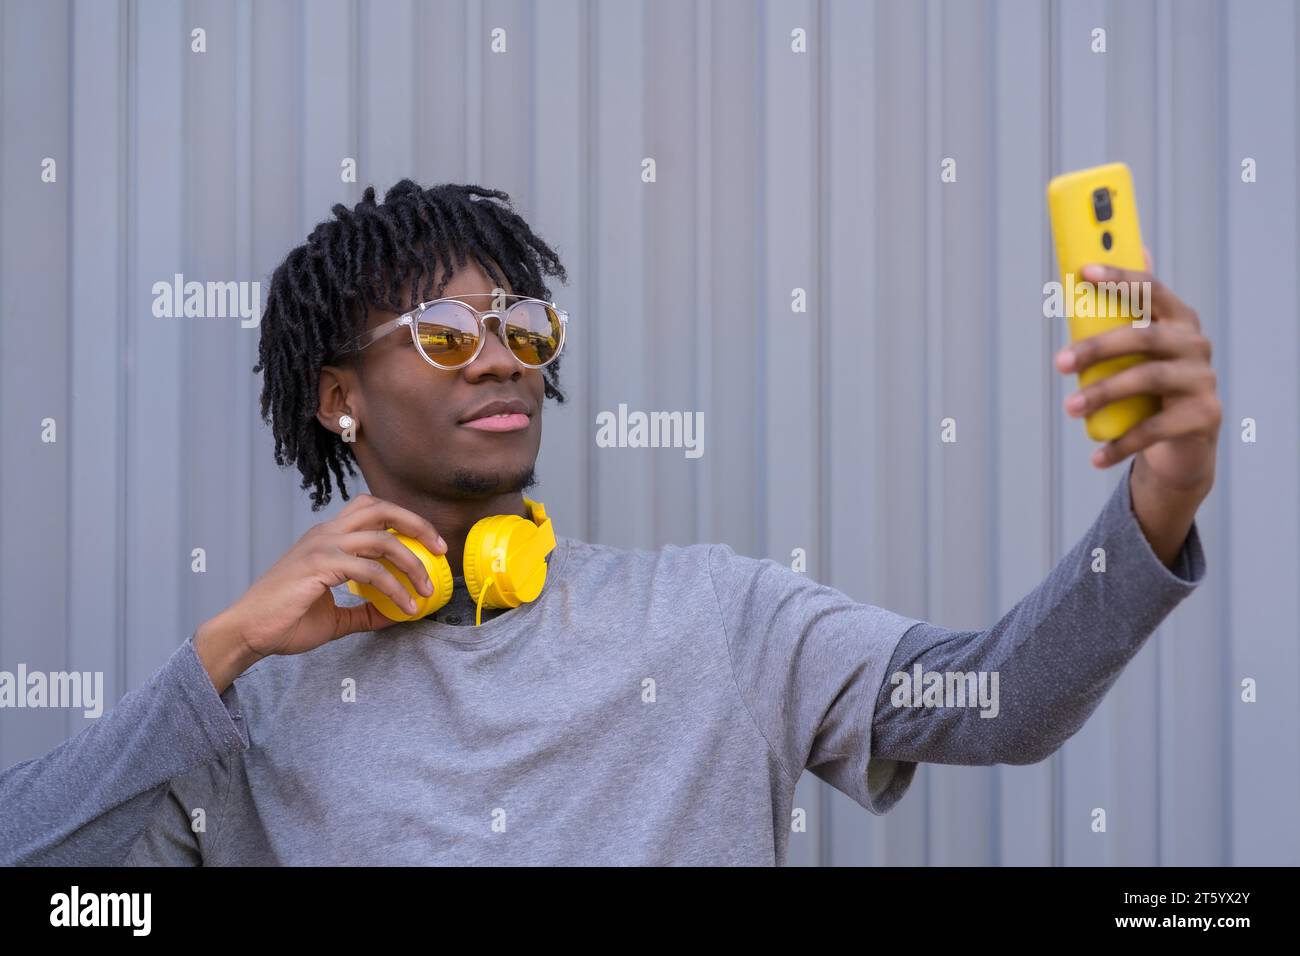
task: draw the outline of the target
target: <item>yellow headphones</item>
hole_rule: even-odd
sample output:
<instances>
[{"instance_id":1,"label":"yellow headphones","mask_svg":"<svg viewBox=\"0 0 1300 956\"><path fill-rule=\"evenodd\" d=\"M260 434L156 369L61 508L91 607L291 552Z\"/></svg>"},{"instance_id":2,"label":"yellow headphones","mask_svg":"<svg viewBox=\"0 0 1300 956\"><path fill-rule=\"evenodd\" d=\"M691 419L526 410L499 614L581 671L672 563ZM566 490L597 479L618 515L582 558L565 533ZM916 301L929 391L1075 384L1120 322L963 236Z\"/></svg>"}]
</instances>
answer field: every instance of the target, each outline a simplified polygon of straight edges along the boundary
<instances>
[{"instance_id":1,"label":"yellow headphones","mask_svg":"<svg viewBox=\"0 0 1300 956\"><path fill-rule=\"evenodd\" d=\"M482 608L512 608L536 599L544 585L547 571L546 556L557 546L552 525L541 503L524 498L532 520L515 515L496 515L483 518L474 524L467 538L463 558L463 577L470 595L476 602L476 626L480 624ZM402 544L414 552L424 566L434 586L433 594L426 597L413 586L405 573L385 559L378 559L393 574L416 602L417 610L412 614L397 606L391 598L371 585L347 580L348 591L369 600L385 617L395 621L412 621L428 616L447 604L452 595L453 583L450 567L445 555L435 555L417 540L389 528Z\"/></svg>"}]
</instances>

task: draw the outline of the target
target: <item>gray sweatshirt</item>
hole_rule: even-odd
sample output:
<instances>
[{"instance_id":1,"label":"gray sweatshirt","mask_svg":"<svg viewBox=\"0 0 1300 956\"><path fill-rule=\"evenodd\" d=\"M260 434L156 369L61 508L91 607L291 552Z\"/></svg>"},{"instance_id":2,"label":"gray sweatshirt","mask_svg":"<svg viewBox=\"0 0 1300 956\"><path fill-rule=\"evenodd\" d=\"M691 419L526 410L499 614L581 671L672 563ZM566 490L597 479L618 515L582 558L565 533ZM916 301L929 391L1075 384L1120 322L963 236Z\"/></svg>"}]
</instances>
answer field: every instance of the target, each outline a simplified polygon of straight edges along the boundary
<instances>
[{"instance_id":1,"label":"gray sweatshirt","mask_svg":"<svg viewBox=\"0 0 1300 956\"><path fill-rule=\"evenodd\" d=\"M773 561L742 556L721 544L630 551L559 537L539 600L488 616L476 628L464 594L434 617L340 639L306 654L263 658L218 696L188 638L151 678L102 717L44 756L0 772L0 864L629 864L780 865L786 859L798 778L806 768L874 813L887 812L907 789L917 763L1029 763L1047 757L1081 726L1149 634L1205 576L1205 560L1194 524L1171 571L1157 559L1132 513L1126 474L1091 527L1038 586L986 631L947 629L856 600ZM1105 549L1105 571L1093 570L1093 549ZM360 600L339 586L337 604Z\"/></svg>"}]
</instances>

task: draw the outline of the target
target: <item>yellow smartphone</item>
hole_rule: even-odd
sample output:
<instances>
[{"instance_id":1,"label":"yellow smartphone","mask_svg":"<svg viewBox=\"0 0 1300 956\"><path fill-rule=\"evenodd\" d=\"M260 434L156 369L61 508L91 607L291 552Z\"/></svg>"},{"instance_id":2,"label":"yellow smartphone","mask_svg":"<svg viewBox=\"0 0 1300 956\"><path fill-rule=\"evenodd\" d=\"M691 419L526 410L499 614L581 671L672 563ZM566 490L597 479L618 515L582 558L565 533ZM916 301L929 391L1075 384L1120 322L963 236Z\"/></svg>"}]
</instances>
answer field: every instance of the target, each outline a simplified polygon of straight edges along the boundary
<instances>
[{"instance_id":1,"label":"yellow smartphone","mask_svg":"<svg viewBox=\"0 0 1300 956\"><path fill-rule=\"evenodd\" d=\"M1134 316L1127 299L1127 288L1095 289L1079 274L1084 265L1098 263L1142 271L1146 269L1131 172L1124 163L1113 163L1056 176L1048 182L1047 197L1071 340L1077 341L1132 322ZM1141 421L1160 410L1159 396L1135 395L1115 401L1085 416L1086 433L1096 441L1115 440ZM1080 389L1148 359L1145 354L1135 353L1098 362L1077 375Z\"/></svg>"}]
</instances>

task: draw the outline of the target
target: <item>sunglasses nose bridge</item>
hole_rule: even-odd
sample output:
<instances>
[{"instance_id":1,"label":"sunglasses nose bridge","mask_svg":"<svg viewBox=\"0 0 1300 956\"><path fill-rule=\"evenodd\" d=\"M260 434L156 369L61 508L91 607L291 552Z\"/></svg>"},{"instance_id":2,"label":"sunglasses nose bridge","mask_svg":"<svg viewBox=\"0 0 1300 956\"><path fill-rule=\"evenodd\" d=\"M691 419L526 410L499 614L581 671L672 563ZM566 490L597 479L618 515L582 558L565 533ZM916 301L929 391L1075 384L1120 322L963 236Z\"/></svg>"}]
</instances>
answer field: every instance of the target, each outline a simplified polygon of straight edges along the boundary
<instances>
[{"instance_id":1,"label":"sunglasses nose bridge","mask_svg":"<svg viewBox=\"0 0 1300 956\"><path fill-rule=\"evenodd\" d=\"M476 353L475 359L479 358L489 346L488 339L494 339L499 346L513 359L518 359L510 348L505 336L504 312L492 310L480 312L479 319L482 332ZM492 325L494 319L496 326Z\"/></svg>"}]
</instances>

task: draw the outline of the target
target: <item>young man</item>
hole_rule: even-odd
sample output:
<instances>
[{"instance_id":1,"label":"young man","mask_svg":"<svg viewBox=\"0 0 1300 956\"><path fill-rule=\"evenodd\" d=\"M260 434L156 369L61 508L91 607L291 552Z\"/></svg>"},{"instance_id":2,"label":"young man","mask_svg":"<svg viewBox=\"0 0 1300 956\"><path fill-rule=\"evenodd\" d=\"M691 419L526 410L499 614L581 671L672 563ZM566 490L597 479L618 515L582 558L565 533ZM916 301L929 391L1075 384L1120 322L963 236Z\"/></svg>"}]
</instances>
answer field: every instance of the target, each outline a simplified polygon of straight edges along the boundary
<instances>
[{"instance_id":1,"label":"young man","mask_svg":"<svg viewBox=\"0 0 1300 956\"><path fill-rule=\"evenodd\" d=\"M377 205L372 187L353 210L340 205L275 272L261 329L262 412L274 429L276 462L296 464L317 508L329 502L334 478L348 503L337 517L313 527L233 605L198 628L146 684L60 748L0 774L0 862L108 864L781 864L787 855L795 784L806 767L874 813L885 813L905 792L917 763L1020 764L1043 760L1081 726L1154 627L1204 578L1205 562L1193 515L1212 484L1220 414L1208 346L1194 313L1156 282L1149 328L1123 328L1078 344L1057 368L1070 374L1103 358L1143 350L1152 360L1085 390L1077 415L1126 394L1160 393L1163 410L1107 449L1102 465L1137 457L1092 526L1037 587L987 631L954 631L858 602L774 562L740 556L724 544L627 551L557 535L540 595L515 607L477 610L462 561L471 526L490 515L536 518L521 493L532 485L545 397L563 401L558 375L563 329L542 275L566 276L558 258L511 209L505 193L449 184L427 190L403 180ZM387 558L428 595L425 570L389 527L446 556L455 583L452 602L428 617L394 623L344 585L353 578L405 605L407 592L376 559ZM964 707L903 680L930 674L977 676ZM356 461L371 493L348 499L345 478ZM454 300L420 315L415 336L409 312L435 299ZM1092 571L1094 548L1106 549L1105 573ZM505 307L540 300L510 315L501 335Z\"/></svg>"}]
</instances>

